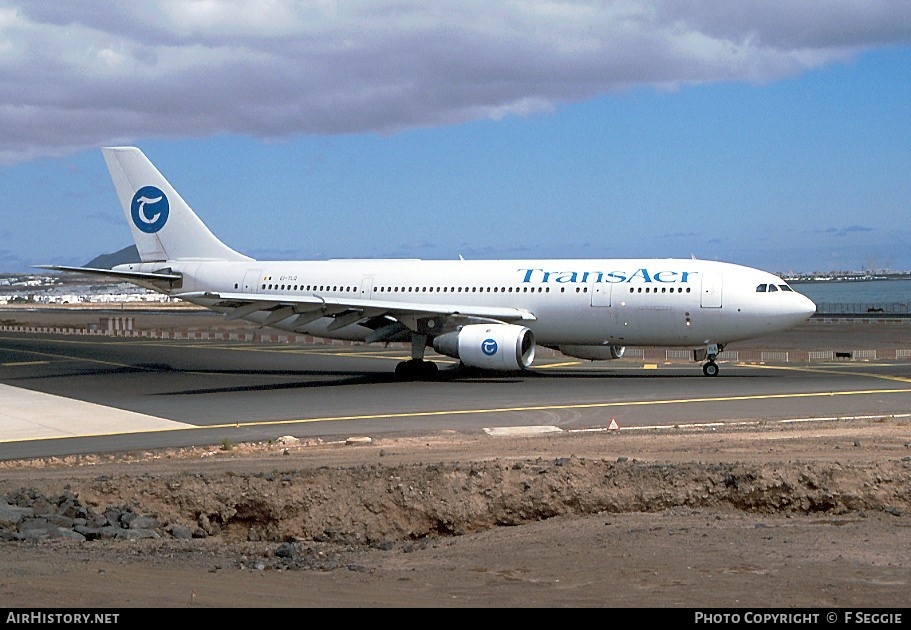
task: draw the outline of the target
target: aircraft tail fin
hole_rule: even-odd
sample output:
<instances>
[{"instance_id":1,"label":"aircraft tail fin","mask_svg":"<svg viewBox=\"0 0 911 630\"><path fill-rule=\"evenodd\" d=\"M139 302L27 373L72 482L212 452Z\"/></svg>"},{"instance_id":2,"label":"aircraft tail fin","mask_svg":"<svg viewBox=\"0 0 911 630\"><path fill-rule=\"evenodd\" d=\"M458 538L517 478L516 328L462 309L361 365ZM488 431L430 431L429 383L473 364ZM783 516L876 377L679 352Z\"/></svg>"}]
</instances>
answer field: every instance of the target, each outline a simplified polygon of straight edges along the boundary
<instances>
[{"instance_id":1,"label":"aircraft tail fin","mask_svg":"<svg viewBox=\"0 0 911 630\"><path fill-rule=\"evenodd\" d=\"M149 262L172 260L208 260L247 261L252 259L232 249L216 238L157 169L139 149L134 147L108 147L101 150L142 261Z\"/></svg>"}]
</instances>

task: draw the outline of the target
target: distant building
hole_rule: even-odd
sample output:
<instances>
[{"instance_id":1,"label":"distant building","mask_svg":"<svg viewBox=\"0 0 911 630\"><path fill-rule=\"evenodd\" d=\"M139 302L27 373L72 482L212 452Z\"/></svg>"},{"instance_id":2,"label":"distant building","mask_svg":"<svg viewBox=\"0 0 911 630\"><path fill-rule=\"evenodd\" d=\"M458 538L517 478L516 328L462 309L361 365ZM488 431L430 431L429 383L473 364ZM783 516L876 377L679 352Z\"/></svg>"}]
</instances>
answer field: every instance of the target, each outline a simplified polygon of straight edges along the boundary
<instances>
[{"instance_id":1,"label":"distant building","mask_svg":"<svg viewBox=\"0 0 911 630\"><path fill-rule=\"evenodd\" d=\"M66 284L57 276L12 276L0 279L0 304L7 304L18 301L24 301L42 304L114 303L133 302L166 302L179 301L159 293L127 283L122 283Z\"/></svg>"}]
</instances>

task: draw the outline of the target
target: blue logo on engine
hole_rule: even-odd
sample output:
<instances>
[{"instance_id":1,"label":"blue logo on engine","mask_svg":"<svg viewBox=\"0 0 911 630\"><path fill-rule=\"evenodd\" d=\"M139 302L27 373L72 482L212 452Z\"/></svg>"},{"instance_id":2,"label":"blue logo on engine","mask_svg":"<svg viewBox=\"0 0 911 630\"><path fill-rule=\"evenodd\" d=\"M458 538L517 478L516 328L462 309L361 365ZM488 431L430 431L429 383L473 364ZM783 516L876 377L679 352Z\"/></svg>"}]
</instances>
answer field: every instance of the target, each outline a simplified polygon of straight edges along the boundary
<instances>
[{"instance_id":1,"label":"blue logo on engine","mask_svg":"<svg viewBox=\"0 0 911 630\"><path fill-rule=\"evenodd\" d=\"M167 221L169 213L169 203L167 198L161 190L153 186L145 186L136 191L131 203L131 214L134 224L141 231L147 233L155 233L162 229Z\"/></svg>"},{"instance_id":2,"label":"blue logo on engine","mask_svg":"<svg viewBox=\"0 0 911 630\"><path fill-rule=\"evenodd\" d=\"M488 356L492 356L497 353L498 347L497 343L494 339L490 338L481 343L481 349L484 354Z\"/></svg>"}]
</instances>

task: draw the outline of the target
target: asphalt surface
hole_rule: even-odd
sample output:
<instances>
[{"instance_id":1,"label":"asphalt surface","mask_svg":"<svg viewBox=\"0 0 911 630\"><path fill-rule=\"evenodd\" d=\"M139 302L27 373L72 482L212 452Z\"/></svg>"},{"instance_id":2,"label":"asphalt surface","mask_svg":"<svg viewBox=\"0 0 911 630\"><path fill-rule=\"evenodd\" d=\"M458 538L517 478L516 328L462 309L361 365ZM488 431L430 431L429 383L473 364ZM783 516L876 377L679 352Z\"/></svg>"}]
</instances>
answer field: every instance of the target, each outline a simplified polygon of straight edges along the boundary
<instances>
[{"instance_id":1,"label":"asphalt surface","mask_svg":"<svg viewBox=\"0 0 911 630\"><path fill-rule=\"evenodd\" d=\"M532 370L517 374L478 375L460 372L450 358L434 356L441 368L440 379L429 382L399 381L394 374L395 363L409 357L403 348L147 338L0 332L0 460L267 440L286 435L336 440L359 436L493 430L631 431L684 424L786 422L855 417L909 416L911 397L911 327L811 327L774 339L758 340L752 347L772 348L819 347L892 347L877 354L891 359L811 360L782 360L779 352L766 353L778 360L720 360L721 376L703 377L700 364L681 359L662 361L634 357L605 362L569 360L560 356L540 356Z\"/></svg>"}]
</instances>

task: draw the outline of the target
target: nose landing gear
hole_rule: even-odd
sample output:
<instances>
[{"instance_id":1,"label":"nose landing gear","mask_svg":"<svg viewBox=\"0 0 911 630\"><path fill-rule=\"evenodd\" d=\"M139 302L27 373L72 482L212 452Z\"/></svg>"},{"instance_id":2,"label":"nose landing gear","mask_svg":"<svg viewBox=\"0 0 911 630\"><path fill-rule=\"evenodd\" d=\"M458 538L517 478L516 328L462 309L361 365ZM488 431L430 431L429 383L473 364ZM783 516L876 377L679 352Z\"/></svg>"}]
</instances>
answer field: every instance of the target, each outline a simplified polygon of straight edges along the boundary
<instances>
[{"instance_id":1,"label":"nose landing gear","mask_svg":"<svg viewBox=\"0 0 911 630\"><path fill-rule=\"evenodd\" d=\"M719 367L715 361L717 357L723 350L723 345L717 344L709 344L706 348L695 349L693 352L695 361L706 360L702 367L703 372L705 376L715 377L719 374Z\"/></svg>"},{"instance_id":2,"label":"nose landing gear","mask_svg":"<svg viewBox=\"0 0 911 630\"><path fill-rule=\"evenodd\" d=\"M717 364L714 360L708 360L702 367L704 375L709 376L717 376L719 372L719 368Z\"/></svg>"}]
</instances>

